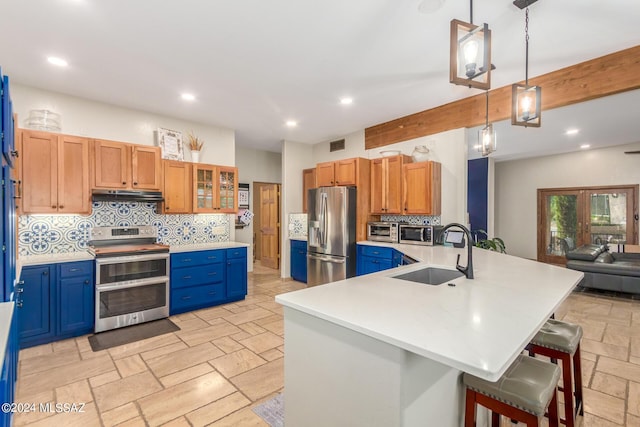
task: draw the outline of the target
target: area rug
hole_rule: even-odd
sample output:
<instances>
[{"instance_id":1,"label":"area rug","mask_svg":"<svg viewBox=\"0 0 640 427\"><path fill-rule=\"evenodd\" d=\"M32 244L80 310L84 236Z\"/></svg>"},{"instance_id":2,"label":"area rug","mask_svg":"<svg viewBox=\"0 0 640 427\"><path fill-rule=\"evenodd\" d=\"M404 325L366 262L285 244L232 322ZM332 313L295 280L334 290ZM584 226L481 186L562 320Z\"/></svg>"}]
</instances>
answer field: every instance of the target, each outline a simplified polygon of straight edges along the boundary
<instances>
[{"instance_id":1,"label":"area rug","mask_svg":"<svg viewBox=\"0 0 640 427\"><path fill-rule=\"evenodd\" d=\"M93 335L88 338L91 347L94 352L145 339L168 333L174 332L181 329L167 318L158 320L108 331L98 333Z\"/></svg>"},{"instance_id":2,"label":"area rug","mask_svg":"<svg viewBox=\"0 0 640 427\"><path fill-rule=\"evenodd\" d=\"M261 417L271 427L284 427L284 395L281 393L271 399L266 401L252 409L254 413Z\"/></svg>"}]
</instances>

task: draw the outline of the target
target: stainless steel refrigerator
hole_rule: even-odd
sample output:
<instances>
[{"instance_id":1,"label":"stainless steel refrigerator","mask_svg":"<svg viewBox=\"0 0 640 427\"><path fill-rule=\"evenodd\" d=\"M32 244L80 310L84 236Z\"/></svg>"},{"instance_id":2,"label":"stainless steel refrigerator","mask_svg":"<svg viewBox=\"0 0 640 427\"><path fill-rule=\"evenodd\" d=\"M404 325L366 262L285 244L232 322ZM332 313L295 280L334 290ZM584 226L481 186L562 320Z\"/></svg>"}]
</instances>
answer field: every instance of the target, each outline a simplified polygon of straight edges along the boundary
<instances>
[{"instance_id":1,"label":"stainless steel refrigerator","mask_svg":"<svg viewBox=\"0 0 640 427\"><path fill-rule=\"evenodd\" d=\"M356 266L356 187L322 187L309 190L308 197L308 224L309 228L308 237L307 266L307 286L313 286L323 284L355 276Z\"/></svg>"}]
</instances>

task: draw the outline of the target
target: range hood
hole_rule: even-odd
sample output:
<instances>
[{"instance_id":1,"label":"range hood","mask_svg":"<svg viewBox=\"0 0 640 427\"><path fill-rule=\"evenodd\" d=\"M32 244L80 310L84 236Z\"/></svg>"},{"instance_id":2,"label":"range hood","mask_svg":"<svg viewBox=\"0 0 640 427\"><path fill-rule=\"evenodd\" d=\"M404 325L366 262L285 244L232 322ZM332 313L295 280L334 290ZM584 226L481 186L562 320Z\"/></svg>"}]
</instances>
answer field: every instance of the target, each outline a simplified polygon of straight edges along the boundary
<instances>
[{"instance_id":1,"label":"range hood","mask_svg":"<svg viewBox=\"0 0 640 427\"><path fill-rule=\"evenodd\" d=\"M164 200L162 192L156 191L121 190L120 190L107 190L97 189L92 191L92 201L131 201L154 202L161 202Z\"/></svg>"}]
</instances>

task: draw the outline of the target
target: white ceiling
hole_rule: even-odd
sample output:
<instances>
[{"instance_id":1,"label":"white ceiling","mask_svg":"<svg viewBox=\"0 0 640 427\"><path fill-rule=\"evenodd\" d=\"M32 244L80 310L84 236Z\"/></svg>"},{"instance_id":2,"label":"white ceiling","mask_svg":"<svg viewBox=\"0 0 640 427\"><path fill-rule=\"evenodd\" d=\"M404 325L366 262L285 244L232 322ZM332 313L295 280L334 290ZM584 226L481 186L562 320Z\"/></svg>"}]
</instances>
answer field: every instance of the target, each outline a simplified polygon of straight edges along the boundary
<instances>
[{"instance_id":1,"label":"white ceiling","mask_svg":"<svg viewBox=\"0 0 640 427\"><path fill-rule=\"evenodd\" d=\"M447 0L435 13L419 13L420 0L202 0L167 1L147 0L33 0L6 2L0 15L0 64L14 82L117 105L234 129L238 145L279 152L284 139L310 144L333 139L373 125L479 93L479 91L448 83L449 23L452 18L469 21L469 1ZM640 44L640 33L636 27L640 16L639 0L586 1L582 0L540 0L530 8L530 72L531 77ZM507 85L524 79L524 12L507 0L475 0L474 23L488 22L493 34L492 87ZM576 115L570 106L565 116L544 112L542 129L525 129L523 141L546 141L545 132L562 130ZM51 54L69 60L68 68L55 68L45 61ZM498 127L500 149L507 153L509 143L522 137L508 138ZM198 99L190 104L180 99L181 92L192 92ZM585 129L581 134L595 145L600 136ZM344 106L338 103L341 96L353 96L353 105ZM291 130L283 124L288 120L297 120L298 126ZM594 109L581 114L600 115L603 108ZM626 105L637 109L636 101Z\"/></svg>"}]
</instances>

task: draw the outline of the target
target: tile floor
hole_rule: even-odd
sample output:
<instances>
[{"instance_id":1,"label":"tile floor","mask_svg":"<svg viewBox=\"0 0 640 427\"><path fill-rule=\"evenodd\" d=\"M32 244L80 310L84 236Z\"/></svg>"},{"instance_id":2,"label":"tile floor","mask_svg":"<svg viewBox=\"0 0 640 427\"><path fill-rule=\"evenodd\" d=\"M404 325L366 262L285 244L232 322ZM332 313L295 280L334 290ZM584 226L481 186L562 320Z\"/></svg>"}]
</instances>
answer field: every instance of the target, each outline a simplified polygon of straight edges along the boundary
<instances>
[{"instance_id":1,"label":"tile floor","mask_svg":"<svg viewBox=\"0 0 640 427\"><path fill-rule=\"evenodd\" d=\"M45 426L232 426L266 426L251 408L283 391L283 355L284 347L282 309L274 300L274 295L304 287L302 283L280 280L278 272L257 266L249 276L249 294L244 301L171 317L181 331L98 352L92 352L86 336L23 350L20 354L18 402L59 403L86 402L85 412L81 414L52 414L36 412L16 416L14 425ZM585 415L579 425L593 427L640 426L640 301L574 292L556 313L557 318L581 324L585 330L582 345L585 388ZM511 426L506 419L502 426Z\"/></svg>"}]
</instances>

